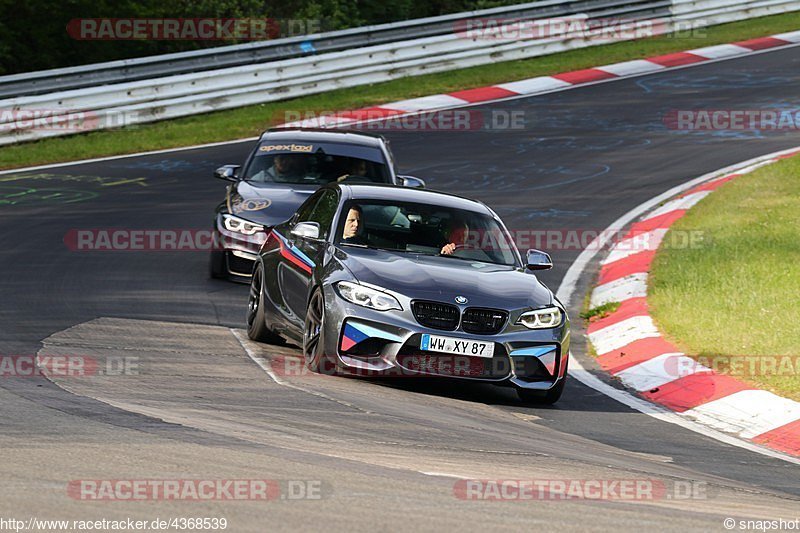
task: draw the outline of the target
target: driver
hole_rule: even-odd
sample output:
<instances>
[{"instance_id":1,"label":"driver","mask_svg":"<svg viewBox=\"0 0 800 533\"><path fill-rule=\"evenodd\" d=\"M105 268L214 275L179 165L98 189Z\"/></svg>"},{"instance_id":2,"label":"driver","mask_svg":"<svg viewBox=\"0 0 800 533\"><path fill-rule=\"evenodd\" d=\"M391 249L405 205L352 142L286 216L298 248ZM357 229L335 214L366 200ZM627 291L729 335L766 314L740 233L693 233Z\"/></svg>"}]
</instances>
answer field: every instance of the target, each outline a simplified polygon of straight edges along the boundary
<instances>
[{"instance_id":1,"label":"driver","mask_svg":"<svg viewBox=\"0 0 800 533\"><path fill-rule=\"evenodd\" d=\"M452 255L458 247L462 247L466 245L469 231L469 227L465 220L454 220L451 226L450 236L447 243L442 246L440 253L442 255Z\"/></svg>"},{"instance_id":2,"label":"driver","mask_svg":"<svg viewBox=\"0 0 800 533\"><path fill-rule=\"evenodd\" d=\"M353 177L366 177L367 171L367 161L362 159L352 159L349 163L349 168L348 172L342 175L337 178L337 182L343 181L348 178Z\"/></svg>"},{"instance_id":3,"label":"driver","mask_svg":"<svg viewBox=\"0 0 800 533\"><path fill-rule=\"evenodd\" d=\"M277 154L274 158L272 166L265 171L266 181L281 182L287 182L294 181L304 176L304 156L297 154Z\"/></svg>"},{"instance_id":4,"label":"driver","mask_svg":"<svg viewBox=\"0 0 800 533\"><path fill-rule=\"evenodd\" d=\"M342 243L353 244L366 245L367 243L366 239L363 233L362 218L363 213L361 207L357 205L353 205L348 211L343 230L342 237Z\"/></svg>"}]
</instances>

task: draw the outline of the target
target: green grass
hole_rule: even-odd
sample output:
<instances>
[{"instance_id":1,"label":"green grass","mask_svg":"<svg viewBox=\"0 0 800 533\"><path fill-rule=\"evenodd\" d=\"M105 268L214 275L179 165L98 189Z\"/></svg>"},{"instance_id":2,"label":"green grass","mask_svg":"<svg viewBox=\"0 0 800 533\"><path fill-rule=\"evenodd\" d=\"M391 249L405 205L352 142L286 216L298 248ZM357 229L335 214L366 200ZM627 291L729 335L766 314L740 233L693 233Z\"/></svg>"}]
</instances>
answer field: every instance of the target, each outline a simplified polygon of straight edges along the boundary
<instances>
[{"instance_id":1,"label":"green grass","mask_svg":"<svg viewBox=\"0 0 800 533\"><path fill-rule=\"evenodd\" d=\"M10 168L193 145L255 136L268 127L282 121L277 120L284 110L300 110L312 112L353 109L409 98L482 86L568 71L740 40L800 29L800 12L796 12L706 28L693 36L668 36L587 48L524 60L505 62L357 87L283 101L212 113L109 131L103 131L26 143L0 148L0 168Z\"/></svg>"},{"instance_id":2,"label":"green grass","mask_svg":"<svg viewBox=\"0 0 800 533\"><path fill-rule=\"evenodd\" d=\"M604 304L585 311L580 314L580 317L590 322L604 318L608 316L619 308L621 302L608 302Z\"/></svg>"},{"instance_id":3,"label":"green grass","mask_svg":"<svg viewBox=\"0 0 800 533\"><path fill-rule=\"evenodd\" d=\"M731 370L725 356L756 356L749 359L735 359L742 367L733 367L731 375L781 395L800 400L800 244L800 158L796 157L760 169L726 184L706 198L673 226L669 233L684 231L703 231L702 244L692 249L662 248L656 256L649 282L649 302L652 314L660 329L685 352L705 364L717 361L723 371Z\"/></svg>"}]
</instances>

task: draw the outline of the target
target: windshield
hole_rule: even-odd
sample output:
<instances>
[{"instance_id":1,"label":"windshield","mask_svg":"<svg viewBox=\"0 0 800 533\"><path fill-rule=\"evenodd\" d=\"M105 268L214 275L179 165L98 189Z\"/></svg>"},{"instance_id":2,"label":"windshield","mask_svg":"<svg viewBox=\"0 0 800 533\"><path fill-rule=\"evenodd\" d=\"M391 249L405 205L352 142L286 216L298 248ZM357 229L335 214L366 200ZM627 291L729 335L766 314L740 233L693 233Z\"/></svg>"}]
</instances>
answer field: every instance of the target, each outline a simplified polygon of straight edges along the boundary
<instances>
[{"instance_id":1,"label":"windshield","mask_svg":"<svg viewBox=\"0 0 800 533\"><path fill-rule=\"evenodd\" d=\"M478 261L518 267L517 251L508 234L495 219L487 215L471 211L434 205L405 202L364 200L347 202L343 207L337 231L337 244L445 257L460 260Z\"/></svg>"},{"instance_id":2,"label":"windshield","mask_svg":"<svg viewBox=\"0 0 800 533\"><path fill-rule=\"evenodd\" d=\"M377 148L337 143L281 142L265 142L260 145L245 172L244 179L252 182L322 185L336 181L384 183L390 183L390 176L382 152Z\"/></svg>"}]
</instances>

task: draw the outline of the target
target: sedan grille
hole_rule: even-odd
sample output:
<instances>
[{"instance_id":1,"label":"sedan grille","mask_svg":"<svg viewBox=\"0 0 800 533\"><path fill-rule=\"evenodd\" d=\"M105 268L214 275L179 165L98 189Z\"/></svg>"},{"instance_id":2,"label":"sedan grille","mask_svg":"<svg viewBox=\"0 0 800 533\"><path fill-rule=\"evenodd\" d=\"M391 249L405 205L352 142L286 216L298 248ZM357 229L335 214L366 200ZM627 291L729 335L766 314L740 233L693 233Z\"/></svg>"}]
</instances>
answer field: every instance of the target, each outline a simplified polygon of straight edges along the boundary
<instances>
[{"instance_id":1,"label":"sedan grille","mask_svg":"<svg viewBox=\"0 0 800 533\"><path fill-rule=\"evenodd\" d=\"M485 334L490 335L500 332L506 321L508 316L507 312L500 310L480 308L469 308L464 313L462 319L462 328L465 332L477 334Z\"/></svg>"},{"instance_id":2,"label":"sedan grille","mask_svg":"<svg viewBox=\"0 0 800 533\"><path fill-rule=\"evenodd\" d=\"M448 304L434 302L420 301L415 301L412 305L412 311L417 321L422 325L433 329L450 330L455 330L459 322L459 310L456 306Z\"/></svg>"}]
</instances>

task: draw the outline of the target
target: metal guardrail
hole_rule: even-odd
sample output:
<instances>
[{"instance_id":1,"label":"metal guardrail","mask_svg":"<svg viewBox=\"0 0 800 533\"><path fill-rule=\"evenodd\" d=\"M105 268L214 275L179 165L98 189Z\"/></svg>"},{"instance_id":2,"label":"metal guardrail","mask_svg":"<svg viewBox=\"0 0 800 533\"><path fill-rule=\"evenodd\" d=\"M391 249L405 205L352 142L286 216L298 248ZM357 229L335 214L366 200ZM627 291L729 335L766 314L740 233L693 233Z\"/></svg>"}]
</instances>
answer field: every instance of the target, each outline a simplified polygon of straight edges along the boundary
<instances>
[{"instance_id":1,"label":"metal guardrail","mask_svg":"<svg viewBox=\"0 0 800 533\"><path fill-rule=\"evenodd\" d=\"M61 117L78 114L102 127L142 123L279 100L346 87L390 80L396 78L548 54L603 43L602 37L609 28L602 26L595 33L583 31L558 33L534 39L480 38L455 30L468 19L486 19L489 11L493 18L510 19L494 30L500 35L514 29L514 19L537 20L567 17L572 20L601 20L658 21L661 31L670 31L673 24L685 22L701 26L800 9L800 1L791 0L588 0L580 2L539 2L525 5L525 16L519 16L522 6L512 6L518 10L489 10L431 20L415 25L437 34L368 46L359 46L333 52L168 76L0 100L0 145L82 131L78 129L37 128L28 123L20 124L13 113L24 110L48 110ZM360 32L349 30L352 37ZM534 6L539 10L532 18Z\"/></svg>"},{"instance_id":2,"label":"metal guardrail","mask_svg":"<svg viewBox=\"0 0 800 533\"><path fill-rule=\"evenodd\" d=\"M607 1L589 0L572 1L546 0L535 2L412 20L295 37L212 48L169 54L4 76L0 76L0 98L40 94L114 83L118 83L282 60L350 49L447 34L452 32L454 25L470 19L491 17L528 19L562 16L602 7L620 4L636 4L636 0Z\"/></svg>"}]
</instances>

